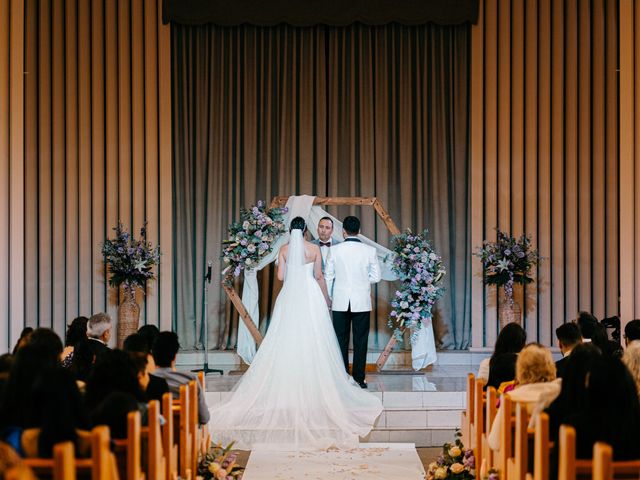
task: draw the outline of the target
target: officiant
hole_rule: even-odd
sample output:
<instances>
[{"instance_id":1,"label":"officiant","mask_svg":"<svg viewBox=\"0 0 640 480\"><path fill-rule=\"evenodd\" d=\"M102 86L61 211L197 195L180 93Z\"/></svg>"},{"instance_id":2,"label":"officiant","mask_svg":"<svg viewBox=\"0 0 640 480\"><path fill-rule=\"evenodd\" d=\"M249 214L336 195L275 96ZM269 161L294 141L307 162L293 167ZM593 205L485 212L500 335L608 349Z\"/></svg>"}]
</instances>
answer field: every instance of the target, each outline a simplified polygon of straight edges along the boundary
<instances>
[{"instance_id":1,"label":"officiant","mask_svg":"<svg viewBox=\"0 0 640 480\"><path fill-rule=\"evenodd\" d=\"M322 261L323 273L324 271L324 267L327 261L331 246L340 243L337 239L333 239L332 236L334 228L333 220L330 217L326 216L319 220L317 230L317 238L311 242L320 246Z\"/></svg>"}]
</instances>

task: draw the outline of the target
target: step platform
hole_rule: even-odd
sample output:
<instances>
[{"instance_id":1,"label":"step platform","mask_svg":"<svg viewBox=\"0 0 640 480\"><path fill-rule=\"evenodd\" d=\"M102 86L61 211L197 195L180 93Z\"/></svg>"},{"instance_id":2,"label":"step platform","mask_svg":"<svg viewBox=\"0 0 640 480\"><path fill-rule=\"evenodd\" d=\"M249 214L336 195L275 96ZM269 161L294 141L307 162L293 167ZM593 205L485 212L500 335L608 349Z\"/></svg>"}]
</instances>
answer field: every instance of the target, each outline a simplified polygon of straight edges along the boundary
<instances>
[{"instance_id":1,"label":"step platform","mask_svg":"<svg viewBox=\"0 0 640 480\"><path fill-rule=\"evenodd\" d=\"M383 373L367 373L368 390L381 398L384 408L373 429L362 441L374 443L413 443L417 447L440 447L443 443L454 440L455 430L460 427L461 412L466 408L466 377L469 372L477 372L478 362L488 354L465 353L438 352L438 362L423 371L413 372L406 363L411 358L401 351L385 369ZM230 391L242 376L241 363L234 352L224 352L225 363L209 363L210 367L221 368L225 371L224 375L210 374L206 377L207 390L206 395L208 405L213 406L227 399ZM183 362L178 369L197 368L198 363L194 362L187 366ZM191 360L195 357L182 357L182 361ZM222 356L217 356L216 360L221 360ZM200 351L199 356L204 357ZM378 358L374 352L373 357Z\"/></svg>"}]
</instances>

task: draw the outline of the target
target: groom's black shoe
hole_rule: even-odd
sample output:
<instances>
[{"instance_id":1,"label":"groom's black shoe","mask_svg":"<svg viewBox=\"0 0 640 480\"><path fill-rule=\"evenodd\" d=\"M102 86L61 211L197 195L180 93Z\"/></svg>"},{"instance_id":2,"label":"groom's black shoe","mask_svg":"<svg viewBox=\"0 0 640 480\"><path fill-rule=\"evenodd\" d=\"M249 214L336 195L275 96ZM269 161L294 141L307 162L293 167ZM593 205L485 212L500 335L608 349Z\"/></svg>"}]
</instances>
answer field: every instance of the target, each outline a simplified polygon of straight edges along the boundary
<instances>
[{"instance_id":1,"label":"groom's black shoe","mask_svg":"<svg viewBox=\"0 0 640 480\"><path fill-rule=\"evenodd\" d=\"M362 382L357 382L359 386L363 389L367 389L368 387L367 383L364 381L360 381Z\"/></svg>"}]
</instances>

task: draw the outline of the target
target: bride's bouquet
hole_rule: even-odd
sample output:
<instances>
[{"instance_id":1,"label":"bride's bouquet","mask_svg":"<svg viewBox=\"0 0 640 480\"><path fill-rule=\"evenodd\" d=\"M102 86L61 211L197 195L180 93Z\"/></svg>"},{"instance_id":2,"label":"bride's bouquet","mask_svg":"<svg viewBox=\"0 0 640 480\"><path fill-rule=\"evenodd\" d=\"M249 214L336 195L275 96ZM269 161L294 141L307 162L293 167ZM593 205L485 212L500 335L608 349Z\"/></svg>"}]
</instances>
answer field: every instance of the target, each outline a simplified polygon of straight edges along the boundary
<instances>
[{"instance_id":1,"label":"bride's bouquet","mask_svg":"<svg viewBox=\"0 0 640 480\"><path fill-rule=\"evenodd\" d=\"M432 309L437 299L443 295L445 289L441 284L442 279L446 272L440 257L434 250L427 239L427 230L415 235L410 230L394 237L393 244L395 256L393 260L392 269L402 283L391 302L392 310L390 314L388 323L389 327L394 329L394 334L400 341L404 328L410 328L415 336L421 327L423 322L429 322L432 316Z\"/></svg>"},{"instance_id":2,"label":"bride's bouquet","mask_svg":"<svg viewBox=\"0 0 640 480\"><path fill-rule=\"evenodd\" d=\"M241 209L240 216L240 221L231 223L228 228L228 238L223 243L222 260L228 265L222 272L224 284L231 286L236 278L246 269L251 269L258 265L262 258L271 252L273 242L286 231L284 216L287 210L286 208L272 208L267 210L265 202L260 201L249 209Z\"/></svg>"}]
</instances>

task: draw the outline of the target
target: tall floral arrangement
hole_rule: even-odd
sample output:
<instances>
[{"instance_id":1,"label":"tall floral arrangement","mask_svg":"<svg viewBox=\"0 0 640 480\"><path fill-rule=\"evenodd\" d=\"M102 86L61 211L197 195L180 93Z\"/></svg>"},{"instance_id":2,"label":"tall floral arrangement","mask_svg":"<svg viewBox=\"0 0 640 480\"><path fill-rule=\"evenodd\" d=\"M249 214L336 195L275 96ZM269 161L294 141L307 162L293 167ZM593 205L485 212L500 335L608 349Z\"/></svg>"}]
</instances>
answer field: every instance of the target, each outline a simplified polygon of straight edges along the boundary
<instances>
[{"instance_id":1,"label":"tall floral arrangement","mask_svg":"<svg viewBox=\"0 0 640 480\"><path fill-rule=\"evenodd\" d=\"M243 270L255 268L261 259L272 251L272 245L275 240L286 231L284 220L284 215L287 211L286 207L267 209L265 202L258 200L257 204L248 209L241 209L240 216L240 221L231 223L228 228L228 237L223 243L222 260L228 265L222 272L223 280L226 285L231 286L235 278L239 277Z\"/></svg>"},{"instance_id":2,"label":"tall floral arrangement","mask_svg":"<svg viewBox=\"0 0 640 480\"><path fill-rule=\"evenodd\" d=\"M431 321L433 304L444 294L444 288L441 283L442 279L446 272L439 255L435 252L427 238L427 230L415 234L408 230L407 232L397 235L392 240L394 256L392 266L393 271L401 282L401 287L396 291L391 303L392 310L390 314L388 323L389 327L394 329L394 334L400 340L405 327L412 329L412 335L416 335L423 322Z\"/></svg>"},{"instance_id":3,"label":"tall floral arrangement","mask_svg":"<svg viewBox=\"0 0 640 480\"><path fill-rule=\"evenodd\" d=\"M536 250L531 247L531 238L523 234L518 238L497 229L497 240L493 242L485 240L482 247L474 254L480 258L483 264L485 284L503 287L508 298L513 298L513 284L525 284L533 282L531 275L532 268L540 262L541 258Z\"/></svg>"},{"instance_id":4,"label":"tall floral arrangement","mask_svg":"<svg viewBox=\"0 0 640 480\"><path fill-rule=\"evenodd\" d=\"M161 252L159 246L153 246L151 242L147 240L147 233L146 222L140 230L140 236L137 240L132 234L128 232L120 221L114 229L116 238L106 240L103 245L102 251L109 274L109 284L116 288L123 284L127 289L136 286L144 287L146 281L154 278L153 267L159 264Z\"/></svg>"},{"instance_id":5,"label":"tall floral arrangement","mask_svg":"<svg viewBox=\"0 0 640 480\"><path fill-rule=\"evenodd\" d=\"M234 444L233 442L225 447L219 443L211 446L209 450L200 460L198 466L198 475L206 480L228 480L241 479L244 469L236 461L237 455L231 451Z\"/></svg>"},{"instance_id":6,"label":"tall floral arrangement","mask_svg":"<svg viewBox=\"0 0 640 480\"><path fill-rule=\"evenodd\" d=\"M455 435L455 440L451 443L445 443L442 448L442 453L437 459L428 466L427 473L427 480L471 480L475 479L475 459L472 449L465 449L461 439L461 434L458 430Z\"/></svg>"}]
</instances>

